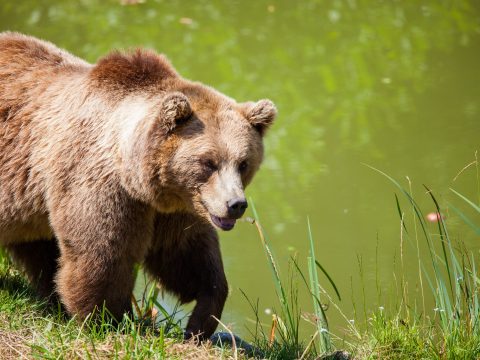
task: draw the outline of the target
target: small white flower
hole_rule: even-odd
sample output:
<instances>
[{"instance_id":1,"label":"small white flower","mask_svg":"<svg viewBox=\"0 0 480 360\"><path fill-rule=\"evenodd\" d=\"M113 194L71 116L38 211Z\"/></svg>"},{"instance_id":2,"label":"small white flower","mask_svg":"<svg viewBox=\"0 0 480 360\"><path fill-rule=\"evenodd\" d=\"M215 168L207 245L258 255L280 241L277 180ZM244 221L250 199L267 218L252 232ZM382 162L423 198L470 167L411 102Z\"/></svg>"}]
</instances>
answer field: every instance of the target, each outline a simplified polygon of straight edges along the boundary
<instances>
[{"instance_id":1,"label":"small white flower","mask_svg":"<svg viewBox=\"0 0 480 360\"><path fill-rule=\"evenodd\" d=\"M321 330L320 328L320 333L324 333L328 332L328 330L324 328L322 328Z\"/></svg>"},{"instance_id":2,"label":"small white flower","mask_svg":"<svg viewBox=\"0 0 480 360\"><path fill-rule=\"evenodd\" d=\"M440 309L437 307L433 309L435 311L433 312L438 312Z\"/></svg>"},{"instance_id":3,"label":"small white flower","mask_svg":"<svg viewBox=\"0 0 480 360\"><path fill-rule=\"evenodd\" d=\"M384 309L383 305L382 307L381 305L379 308L380 311L383 311Z\"/></svg>"},{"instance_id":4,"label":"small white flower","mask_svg":"<svg viewBox=\"0 0 480 360\"><path fill-rule=\"evenodd\" d=\"M271 315L272 314L272 310L270 308L266 308L264 311L265 314L267 315Z\"/></svg>"}]
</instances>

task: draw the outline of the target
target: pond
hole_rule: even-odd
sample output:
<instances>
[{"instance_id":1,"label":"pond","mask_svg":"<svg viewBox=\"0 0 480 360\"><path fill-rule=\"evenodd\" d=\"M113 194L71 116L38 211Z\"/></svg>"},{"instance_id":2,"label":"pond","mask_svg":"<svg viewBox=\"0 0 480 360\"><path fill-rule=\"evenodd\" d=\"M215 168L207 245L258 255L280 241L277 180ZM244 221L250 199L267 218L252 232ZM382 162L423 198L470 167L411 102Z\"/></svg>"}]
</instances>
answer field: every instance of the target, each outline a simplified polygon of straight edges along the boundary
<instances>
[{"instance_id":1,"label":"pond","mask_svg":"<svg viewBox=\"0 0 480 360\"><path fill-rule=\"evenodd\" d=\"M270 98L278 105L279 117L266 138L266 158L263 166L246 194L253 200L285 278L289 258L296 255L303 267L308 253L307 217L311 222L317 257L335 281L342 296L340 306L349 320L364 306L371 311L388 303L397 304L394 271L399 269L400 243L400 220L394 196L396 189L387 179L365 165L370 165L387 173L408 188L410 178L414 195L427 213L436 211L422 184L432 189L442 205L459 199L448 189L453 188L478 203L478 181L475 166L463 168L475 160L475 153L480 147L480 6L471 0L443 2L433 0L420 2L339 0L297 2L285 1L146 1L127 4L116 1L26 1L3 0L0 4L0 30L14 30L44 38L91 62L114 48L149 47L166 54L180 73L186 77L206 83L240 101ZM233 232L221 233L221 245L231 290L222 321L232 325L235 332L245 335L254 315L240 289L254 302L259 298L261 322L271 323L270 309L278 306L270 270L255 227L241 221ZM479 239L459 218L446 213L453 238L464 241L478 255ZM417 293L418 269L416 260L409 256L403 274ZM347 325L338 314L327 310L334 333ZM311 311L310 298L302 289L299 302L306 311ZM253 216L250 207L246 216Z\"/></svg>"}]
</instances>

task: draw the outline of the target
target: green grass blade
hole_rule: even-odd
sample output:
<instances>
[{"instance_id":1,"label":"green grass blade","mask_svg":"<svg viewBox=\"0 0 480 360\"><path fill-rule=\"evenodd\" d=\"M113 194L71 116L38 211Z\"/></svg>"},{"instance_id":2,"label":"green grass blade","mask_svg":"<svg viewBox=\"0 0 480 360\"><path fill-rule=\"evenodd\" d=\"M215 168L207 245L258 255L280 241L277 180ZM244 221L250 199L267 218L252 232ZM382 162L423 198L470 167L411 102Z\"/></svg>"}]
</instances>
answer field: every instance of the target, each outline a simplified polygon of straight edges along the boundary
<instances>
[{"instance_id":1,"label":"green grass blade","mask_svg":"<svg viewBox=\"0 0 480 360\"><path fill-rule=\"evenodd\" d=\"M268 239L259 222L259 217L256 208L252 199L249 200L252 205L252 209L255 219L255 224L259 233L262 244L267 257L268 262L273 275L275 287L276 287L277 296L280 302L281 307L283 314L287 317L288 325L289 323L288 330L290 331L290 335L293 341L298 343L298 333L296 330L298 327L298 325L290 310L286 293L280 277L280 274L275 260L272 252L268 243Z\"/></svg>"},{"instance_id":2,"label":"green grass blade","mask_svg":"<svg viewBox=\"0 0 480 360\"><path fill-rule=\"evenodd\" d=\"M448 207L452 209L468 226L472 228L477 235L480 235L480 227L479 227L468 217L461 211L453 205L450 203L448 203Z\"/></svg>"},{"instance_id":3,"label":"green grass blade","mask_svg":"<svg viewBox=\"0 0 480 360\"><path fill-rule=\"evenodd\" d=\"M395 197L397 209L398 213L402 223L402 225L404 229L406 234L408 235L408 233L405 222L403 219L403 213L401 209L398 197L396 193L395 192Z\"/></svg>"},{"instance_id":4,"label":"green grass blade","mask_svg":"<svg viewBox=\"0 0 480 360\"><path fill-rule=\"evenodd\" d=\"M308 265L310 277L311 292L315 295L313 299L315 314L319 320L317 323L317 327L319 332L320 338L321 351L324 353L331 351L331 343L326 315L320 303L315 300L320 300L320 289L318 275L316 268L316 260L314 247L314 243L309 219L307 218L309 240L310 244L310 257L308 257Z\"/></svg>"},{"instance_id":5,"label":"green grass blade","mask_svg":"<svg viewBox=\"0 0 480 360\"><path fill-rule=\"evenodd\" d=\"M464 288L465 272L464 274L463 268L458 260L453 248L451 239L445 221L441 215L441 210L437 200L431 191L426 187L436 207L438 215L440 213L438 224L441 237L447 244L449 249L451 262L453 265L453 278L452 280L455 285L455 291L452 295L452 301L455 300L453 305L454 307L451 312L456 314L451 320L456 322L460 322L461 315L460 313L463 302L463 298L462 293L465 289ZM447 265L448 265L446 257L445 259ZM442 240L442 245L444 243Z\"/></svg>"},{"instance_id":6,"label":"green grass blade","mask_svg":"<svg viewBox=\"0 0 480 360\"><path fill-rule=\"evenodd\" d=\"M473 322L472 326L474 333L478 335L477 333L479 328L478 323L479 323L480 307L478 296L478 290L476 268L475 262L473 253L472 255L471 253L471 262L472 276L473 280L472 283L473 305L473 312L472 310L473 317L472 315Z\"/></svg>"},{"instance_id":7,"label":"green grass blade","mask_svg":"<svg viewBox=\"0 0 480 360\"><path fill-rule=\"evenodd\" d=\"M380 174L385 177L397 187L404 195L409 201L412 206L416 216L419 221L423 233L427 243L432 265L437 279L440 275L440 274L436 260L436 256L437 257L433 243L428 231L422 212L419 206L411 195L393 178L384 172L378 169L367 164L364 165Z\"/></svg>"},{"instance_id":8,"label":"green grass blade","mask_svg":"<svg viewBox=\"0 0 480 360\"><path fill-rule=\"evenodd\" d=\"M434 278L437 285L434 291L434 295L436 298L436 302L444 312L440 312L441 321L441 325L444 332L448 332L451 324L450 319L454 319L454 310L445 284L445 280L440 269L439 258L436 253L434 243L427 229L427 225L420 207L410 194L394 179L390 176L382 171L364 163L365 167L366 166L382 175L391 181L404 195L409 201L412 206L416 216L419 222L426 241L435 277ZM451 286L452 296L456 296L453 290L453 286ZM445 249L444 254L445 259L447 259ZM441 230L446 229L443 224ZM444 235L448 238L448 232ZM451 281L450 275L447 281ZM442 246L444 246L443 241L442 242Z\"/></svg>"},{"instance_id":9,"label":"green grass blade","mask_svg":"<svg viewBox=\"0 0 480 360\"><path fill-rule=\"evenodd\" d=\"M323 266L316 260L315 259L315 263L317 267L321 270L328 280L333 288L339 300L341 301L341 296L335 283Z\"/></svg>"},{"instance_id":10,"label":"green grass blade","mask_svg":"<svg viewBox=\"0 0 480 360\"><path fill-rule=\"evenodd\" d=\"M240 288L239 290L248 303L250 308L255 316L255 333L254 333L249 330L249 331L253 338L255 342L259 342L259 332L261 336L261 340L266 342L268 339L261 325L261 321L259 315L259 301L257 297L257 303L253 303L248 297L244 291Z\"/></svg>"},{"instance_id":11,"label":"green grass blade","mask_svg":"<svg viewBox=\"0 0 480 360\"><path fill-rule=\"evenodd\" d=\"M441 212L440 206L439 205L431 190L427 186L423 185L427 192L430 196L435 205L437 213L438 222L437 223L440 235L441 241L441 246L443 254L443 258L446 268L448 276L448 280L452 295L454 298L454 291L452 281L452 277L451 273L450 266L445 245L446 241L450 245L449 239L445 231L446 230ZM452 262L455 257L451 251ZM456 279L456 273L455 276Z\"/></svg>"},{"instance_id":12,"label":"green grass blade","mask_svg":"<svg viewBox=\"0 0 480 360\"><path fill-rule=\"evenodd\" d=\"M310 287L308 282L305 276L299 266L298 263L295 258L291 257L290 258L295 267L297 271L300 276L308 290L309 290L310 294L314 296L314 294L310 291Z\"/></svg>"},{"instance_id":13,"label":"green grass blade","mask_svg":"<svg viewBox=\"0 0 480 360\"><path fill-rule=\"evenodd\" d=\"M472 201L467 198L458 192L451 188L450 189L450 190L462 199L474 209L478 212L480 213L480 207L472 202Z\"/></svg>"}]
</instances>

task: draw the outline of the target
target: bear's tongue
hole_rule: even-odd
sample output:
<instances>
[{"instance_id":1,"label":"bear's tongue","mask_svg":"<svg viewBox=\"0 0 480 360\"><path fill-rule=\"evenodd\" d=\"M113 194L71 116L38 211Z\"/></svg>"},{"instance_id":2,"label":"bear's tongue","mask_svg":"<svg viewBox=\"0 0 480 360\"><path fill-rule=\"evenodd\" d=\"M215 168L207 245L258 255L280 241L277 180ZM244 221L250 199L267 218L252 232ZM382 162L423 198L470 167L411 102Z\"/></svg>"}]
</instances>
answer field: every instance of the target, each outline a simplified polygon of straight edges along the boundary
<instances>
[{"instance_id":1,"label":"bear's tongue","mask_svg":"<svg viewBox=\"0 0 480 360\"><path fill-rule=\"evenodd\" d=\"M236 221L235 219L222 218L212 215L211 214L212 221L213 219L214 224L223 230L227 231L233 229L234 225L235 225Z\"/></svg>"}]
</instances>

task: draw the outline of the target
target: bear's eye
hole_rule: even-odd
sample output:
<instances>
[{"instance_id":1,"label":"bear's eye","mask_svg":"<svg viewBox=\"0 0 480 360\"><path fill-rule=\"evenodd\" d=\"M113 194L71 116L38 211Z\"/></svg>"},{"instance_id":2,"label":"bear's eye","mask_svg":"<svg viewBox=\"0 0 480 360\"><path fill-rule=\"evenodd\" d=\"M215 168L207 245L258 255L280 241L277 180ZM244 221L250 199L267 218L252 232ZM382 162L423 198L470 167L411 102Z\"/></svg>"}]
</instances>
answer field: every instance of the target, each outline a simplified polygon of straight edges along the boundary
<instances>
[{"instance_id":1,"label":"bear's eye","mask_svg":"<svg viewBox=\"0 0 480 360\"><path fill-rule=\"evenodd\" d=\"M203 166L204 166L208 171L213 172L218 170L218 168L214 161L210 160L204 160L206 161L202 161Z\"/></svg>"},{"instance_id":2,"label":"bear's eye","mask_svg":"<svg viewBox=\"0 0 480 360\"><path fill-rule=\"evenodd\" d=\"M238 168L241 173L242 173L247 169L248 165L247 161L242 161L239 165L239 167Z\"/></svg>"}]
</instances>

